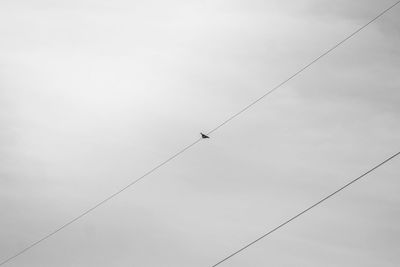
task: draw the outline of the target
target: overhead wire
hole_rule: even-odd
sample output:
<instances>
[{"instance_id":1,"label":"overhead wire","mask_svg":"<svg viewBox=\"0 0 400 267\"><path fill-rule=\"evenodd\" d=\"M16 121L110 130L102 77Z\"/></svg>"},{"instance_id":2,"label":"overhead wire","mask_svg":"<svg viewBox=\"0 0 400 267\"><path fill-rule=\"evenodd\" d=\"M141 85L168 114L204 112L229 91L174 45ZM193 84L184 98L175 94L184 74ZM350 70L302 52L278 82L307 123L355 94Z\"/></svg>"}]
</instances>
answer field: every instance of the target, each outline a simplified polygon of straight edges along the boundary
<instances>
[{"instance_id":1,"label":"overhead wire","mask_svg":"<svg viewBox=\"0 0 400 267\"><path fill-rule=\"evenodd\" d=\"M137 183L141 180L177 157L201 141L200 137L199 139L192 143L188 145L175 154L159 164L138 178L122 188L95 205L85 211L67 222L58 228L36 241L31 244L11 257L8 258L0 263L0 266L5 264L24 253L35 246L49 238L65 228L86 215L105 203L109 201L116 196L129 188Z\"/></svg>"},{"instance_id":2,"label":"overhead wire","mask_svg":"<svg viewBox=\"0 0 400 267\"><path fill-rule=\"evenodd\" d=\"M210 134L216 131L223 126L247 110L269 95L271 94L291 80L303 72L314 64L322 58L329 54L344 43L353 37L371 24L377 20L393 8L400 3L400 1L398 1L387 8L372 19L342 40L311 61L303 67L283 81L270 90L247 105L239 111L235 113L228 118L217 126L212 130L207 133Z\"/></svg>"},{"instance_id":3,"label":"overhead wire","mask_svg":"<svg viewBox=\"0 0 400 267\"><path fill-rule=\"evenodd\" d=\"M221 260L212 266L213 267L220 265L241 252L263 239L267 237L274 232L293 221L299 217L327 200L361 179L385 164L392 160L396 157L400 155L400 152L398 152L386 159L367 171L330 194L320 200L307 208L303 210L294 216L285 221L266 233L237 250Z\"/></svg>"},{"instance_id":4,"label":"overhead wire","mask_svg":"<svg viewBox=\"0 0 400 267\"><path fill-rule=\"evenodd\" d=\"M199 138L159 164L141 176L119 190L107 197L56 229L38 240L32 243L15 254L0 262L0 267L26 252L70 225L95 210L140 181L146 177L182 154L200 142L203 139ZM277 90L320 60L326 56L350 39L381 17L390 10L400 3L400 1L397 1L365 24L337 43L332 47L320 55L290 76L285 80L240 110L229 117L206 134L210 135L249 109L266 97Z\"/></svg>"}]
</instances>

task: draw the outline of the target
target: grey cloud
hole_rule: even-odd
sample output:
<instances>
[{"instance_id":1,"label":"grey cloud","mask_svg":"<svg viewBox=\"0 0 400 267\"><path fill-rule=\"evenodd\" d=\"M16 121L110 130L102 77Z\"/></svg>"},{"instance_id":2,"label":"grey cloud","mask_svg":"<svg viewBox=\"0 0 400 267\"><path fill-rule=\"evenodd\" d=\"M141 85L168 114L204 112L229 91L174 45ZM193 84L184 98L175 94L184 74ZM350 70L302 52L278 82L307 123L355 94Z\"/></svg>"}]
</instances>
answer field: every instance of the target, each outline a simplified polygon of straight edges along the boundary
<instances>
[{"instance_id":1,"label":"grey cloud","mask_svg":"<svg viewBox=\"0 0 400 267\"><path fill-rule=\"evenodd\" d=\"M324 51L385 7L390 1L208 1L201 2L183 1L164 2L160 1L70 1L65 3L50 1L3 1L0 10L0 103L1 143L0 188L0 258L4 259L136 178L198 137L200 131L206 132ZM210 266L221 258L275 226L396 151L399 140L398 43L397 8L385 17L277 92L213 134L211 139L197 146L77 223L13 261L8 266ZM397 266L400 261L396 242L398 234L398 161L394 161L341 195L229 261L225 266Z\"/></svg>"}]
</instances>

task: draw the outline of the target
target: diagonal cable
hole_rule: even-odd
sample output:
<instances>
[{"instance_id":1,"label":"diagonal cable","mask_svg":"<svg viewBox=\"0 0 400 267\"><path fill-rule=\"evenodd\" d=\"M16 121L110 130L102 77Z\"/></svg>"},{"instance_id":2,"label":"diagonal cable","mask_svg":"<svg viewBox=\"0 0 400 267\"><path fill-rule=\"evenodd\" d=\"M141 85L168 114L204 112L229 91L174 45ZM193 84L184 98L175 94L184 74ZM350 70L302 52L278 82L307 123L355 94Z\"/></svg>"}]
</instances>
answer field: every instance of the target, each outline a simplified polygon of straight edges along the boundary
<instances>
[{"instance_id":1,"label":"diagonal cable","mask_svg":"<svg viewBox=\"0 0 400 267\"><path fill-rule=\"evenodd\" d=\"M177 157L199 143L202 139L198 139L185 147L175 154L150 170L143 175L116 192L112 194L92 207L82 213L40 239L34 242L10 257L0 262L0 266L1 266L7 263L44 241L91 212L134 185L138 182L152 173ZM326 51L279 84L234 114L206 134L209 135L225 125L246 111L266 97L306 70L318 61L329 54L334 50L350 39L386 13L400 3L400 1L398 1L390 6L358 29Z\"/></svg>"},{"instance_id":2,"label":"diagonal cable","mask_svg":"<svg viewBox=\"0 0 400 267\"><path fill-rule=\"evenodd\" d=\"M261 96L254 100L239 111L232 115L212 130L207 133L210 134L216 131L223 126L228 123L235 118L249 109L269 95L276 91L291 80L306 70L318 61L329 54L344 43L353 37L371 24L377 20L390 10L400 3L400 1L398 1L387 8L372 19L342 40L320 55L283 81L271 89Z\"/></svg>"},{"instance_id":3,"label":"diagonal cable","mask_svg":"<svg viewBox=\"0 0 400 267\"><path fill-rule=\"evenodd\" d=\"M70 225L83 217L112 199L121 193L134 185L144 178L174 159L195 145L201 141L201 139L196 140L196 141L185 147L175 154L166 160L162 162L150 170L140 177L130 183L116 192L112 194L103 200L74 218L70 220L61 226L23 249L11 257L8 258L0 263L0 266L5 264L29 250L40 243L51 237L57 233Z\"/></svg>"},{"instance_id":4,"label":"diagonal cable","mask_svg":"<svg viewBox=\"0 0 400 267\"><path fill-rule=\"evenodd\" d=\"M289 219L274 228L241 248L237 250L228 256L224 258L211 267L215 267L223 263L234 256L253 245L259 241L267 237L274 232L291 222L312 209L319 205L340 192L354 183L358 181L369 174L396 157L400 155L400 152L398 152L391 156L372 168L365 172L361 175L346 184L327 196L317 202L309 207L305 209Z\"/></svg>"}]
</instances>

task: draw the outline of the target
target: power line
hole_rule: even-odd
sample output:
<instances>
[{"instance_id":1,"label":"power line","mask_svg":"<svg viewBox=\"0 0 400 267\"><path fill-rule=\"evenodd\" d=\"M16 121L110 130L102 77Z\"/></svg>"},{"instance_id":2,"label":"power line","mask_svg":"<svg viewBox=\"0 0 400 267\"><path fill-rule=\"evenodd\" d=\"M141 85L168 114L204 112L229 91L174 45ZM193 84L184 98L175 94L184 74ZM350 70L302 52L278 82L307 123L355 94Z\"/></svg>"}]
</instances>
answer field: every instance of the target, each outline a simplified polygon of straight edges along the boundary
<instances>
[{"instance_id":1,"label":"power line","mask_svg":"<svg viewBox=\"0 0 400 267\"><path fill-rule=\"evenodd\" d=\"M381 17L390 10L400 3L400 1L398 1L380 13L375 17L361 27L339 42L332 47L310 62L289 77L285 80L267 92L263 95L256 99L239 111L231 116L216 127L207 134L210 134L214 132L238 116L253 106L266 97L271 94L291 80L303 72L322 58L329 54L334 50L353 37L372 23Z\"/></svg>"},{"instance_id":2,"label":"power line","mask_svg":"<svg viewBox=\"0 0 400 267\"><path fill-rule=\"evenodd\" d=\"M91 212L134 185L141 180L180 155L200 142L202 139L200 138L185 147L172 156L150 170L143 175L119 190L77 216L42 238L34 242L17 253L1 262L0 261L0 266L5 264L29 250L40 243L44 241ZM244 112L281 87L327 55L357 34L369 25L375 21L397 5L400 1L398 1L379 14L367 23L355 31L332 47L309 63L285 80L246 106L238 112L234 114L206 134L209 135L225 125Z\"/></svg>"},{"instance_id":3,"label":"power line","mask_svg":"<svg viewBox=\"0 0 400 267\"><path fill-rule=\"evenodd\" d=\"M365 172L361 175L346 184L335 191L304 210L282 223L268 232L264 234L258 238L244 246L228 256L221 260L217 263L211 266L213 267L217 266L221 264L254 244L262 239L266 238L268 236L282 227L286 225L302 215L309 211L323 202L327 200L338 193L361 179L367 175L393 159L399 155L400 155L400 152L397 152L397 153L391 156L372 168Z\"/></svg>"},{"instance_id":4,"label":"power line","mask_svg":"<svg viewBox=\"0 0 400 267\"><path fill-rule=\"evenodd\" d=\"M199 139L189 145L188 145L172 156L166 160L156 166L152 169L147 172L143 175L130 183L116 192L109 196L105 199L95 205L69 221L47 235L31 244L11 257L1 262L0 266L5 264L15 258L19 256L35 246L49 238L65 228L94 210L100 206L104 204L116 196L129 188L155 171L174 159L201 141L201 137Z\"/></svg>"}]
</instances>

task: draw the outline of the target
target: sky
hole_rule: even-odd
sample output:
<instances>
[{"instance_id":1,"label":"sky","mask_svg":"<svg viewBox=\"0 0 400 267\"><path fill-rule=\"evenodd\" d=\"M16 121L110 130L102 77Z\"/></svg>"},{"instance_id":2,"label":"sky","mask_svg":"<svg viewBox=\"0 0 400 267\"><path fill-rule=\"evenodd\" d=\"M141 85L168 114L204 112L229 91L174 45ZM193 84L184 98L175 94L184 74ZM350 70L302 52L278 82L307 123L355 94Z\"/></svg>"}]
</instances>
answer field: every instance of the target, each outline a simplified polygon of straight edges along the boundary
<instances>
[{"instance_id":1,"label":"sky","mask_svg":"<svg viewBox=\"0 0 400 267\"><path fill-rule=\"evenodd\" d=\"M200 132L208 132L344 38L396 1L390 0L300 0L126 1L85 0L57 1L2 0L0 7L0 262L42 237L129 183L198 138ZM156 267L209 267L400 150L400 7L396 7L314 66L177 158L103 206L4 266L59 267L107 266ZM229 267L249 266L306 267L333 266L399 266L400 262L400 160L395 159L320 206L221 265Z\"/></svg>"}]
</instances>

